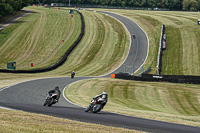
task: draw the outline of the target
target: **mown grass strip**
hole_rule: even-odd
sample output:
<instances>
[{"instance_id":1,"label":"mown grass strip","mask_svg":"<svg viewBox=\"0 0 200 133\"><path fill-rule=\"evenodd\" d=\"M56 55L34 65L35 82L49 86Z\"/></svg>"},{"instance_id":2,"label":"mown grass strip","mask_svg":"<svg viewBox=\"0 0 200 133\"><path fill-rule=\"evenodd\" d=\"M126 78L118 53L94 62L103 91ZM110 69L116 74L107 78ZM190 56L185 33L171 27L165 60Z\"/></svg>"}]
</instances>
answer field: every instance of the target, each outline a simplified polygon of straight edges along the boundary
<instances>
[{"instance_id":1,"label":"mown grass strip","mask_svg":"<svg viewBox=\"0 0 200 133\"><path fill-rule=\"evenodd\" d=\"M108 111L116 112L141 117L172 122L184 124L200 126L200 122L196 119L199 119L199 108L200 104L198 98L200 94L199 85L189 85L179 84L159 83L137 82L124 80L108 79L90 79L86 80L83 80L70 85L66 89L65 96L76 103L76 104L81 105L86 107L91 99L96 95L100 93L104 90L106 90L108 94L108 102L104 109Z\"/></svg>"},{"instance_id":2,"label":"mown grass strip","mask_svg":"<svg viewBox=\"0 0 200 133\"><path fill-rule=\"evenodd\" d=\"M162 74L166 74L189 75L200 75L200 45L198 45L200 32L197 23L198 18L199 20L199 14L196 12L180 12L172 11L174 12L162 11L155 12L153 11L129 10L111 9L102 9L105 11L111 11L125 16L131 19L139 24L144 30L147 34L149 39L149 53L148 58L144 65L144 69L147 69L150 65L152 69L150 73L156 74L157 55L160 35L160 31L162 24L166 24L167 40L167 49L164 53L163 57L164 61L163 65L163 70ZM139 70L136 74L137 75L143 70ZM97 10L102 10L101 8Z\"/></svg>"},{"instance_id":3,"label":"mown grass strip","mask_svg":"<svg viewBox=\"0 0 200 133\"><path fill-rule=\"evenodd\" d=\"M162 73L168 73L170 75L183 75L183 65L182 61L183 51L181 35L180 29L178 28L168 26L166 29L167 38L171 38L167 40L167 49L163 54L163 60L162 65L163 65L162 69Z\"/></svg>"},{"instance_id":4,"label":"mown grass strip","mask_svg":"<svg viewBox=\"0 0 200 133\"><path fill-rule=\"evenodd\" d=\"M11 28L15 25L12 25L0 32L5 32L8 34L4 34L4 37L0 37L1 38L5 38L5 41L1 42L1 46L0 49L3 49L1 53L1 63L0 65L5 67L5 64L10 61L17 61L17 69L33 69L29 67L27 68L25 67L30 66L30 63L34 63L34 68L48 66L58 61L63 55L66 51L73 43L77 39L81 29L80 17L78 14L74 15L76 26L74 29L74 33L70 35L70 37L65 41L61 47L58 47L64 38L69 33L73 22L71 17L66 11L62 10L51 10L43 8L33 8L27 8L34 11L34 13L24 18L20 19L23 23L17 23L15 28ZM51 50L56 48L57 47L59 48L56 52ZM57 56L51 56L53 51L55 55ZM48 60L46 58L50 56L52 57Z\"/></svg>"},{"instance_id":5,"label":"mown grass strip","mask_svg":"<svg viewBox=\"0 0 200 133\"><path fill-rule=\"evenodd\" d=\"M92 133L99 133L103 132L108 133L122 133L120 132L140 133L140 131L130 130L121 128L106 126L101 125L97 124L92 124L75 121L70 120L66 119L58 118L50 116L38 114L28 113L20 111L19 111L0 109L0 131L4 133L9 133L24 132L28 133L37 132L48 132L59 133L63 132L68 133L77 133L77 132L81 133L85 132Z\"/></svg>"},{"instance_id":6,"label":"mown grass strip","mask_svg":"<svg viewBox=\"0 0 200 133\"><path fill-rule=\"evenodd\" d=\"M121 23L114 19L108 16L96 12L82 11L82 15L83 14L85 18L86 30L83 39L70 56L65 64L58 69L54 71L50 72L53 74L54 73L65 74L70 74L72 70L76 71L78 77L79 76L84 75L84 76L99 75L105 74L112 71L112 70L117 69L115 68L121 64L121 63L125 58L128 52L129 44L129 40L128 38L129 36L127 32Z\"/></svg>"}]
</instances>

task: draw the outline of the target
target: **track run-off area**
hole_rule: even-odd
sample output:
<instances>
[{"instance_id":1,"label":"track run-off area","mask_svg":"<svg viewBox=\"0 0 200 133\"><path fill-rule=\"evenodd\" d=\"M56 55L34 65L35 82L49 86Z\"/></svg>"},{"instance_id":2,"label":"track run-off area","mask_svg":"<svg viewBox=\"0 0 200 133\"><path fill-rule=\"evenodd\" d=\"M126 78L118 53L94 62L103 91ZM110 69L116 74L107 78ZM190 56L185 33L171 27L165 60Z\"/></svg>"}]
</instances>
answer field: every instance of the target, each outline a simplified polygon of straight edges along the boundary
<instances>
[{"instance_id":1,"label":"track run-off area","mask_svg":"<svg viewBox=\"0 0 200 133\"><path fill-rule=\"evenodd\" d=\"M44 79L39 79L21 83L5 88L0 91L0 106L24 111L29 112L37 113L75 120L81 121L83 122L94 123L111 126L120 127L137 130L151 132L196 132L196 133L200 132L200 128L191 126L176 124L153 120L140 118L108 112L103 111L99 113L95 114L91 113L85 113L84 108L77 105L72 104L71 102L67 101L64 95L60 98L59 102L51 107L44 107L43 103L45 99L45 95L49 90L51 88L58 86L62 89L63 93L65 88L70 84L78 81L86 79L95 78L110 77L111 73L104 76L98 77L76 77L72 79L68 77L48 78ZM128 55L126 59L113 73L123 72L125 66L133 66L129 69L126 69L126 72L133 73L141 67L148 55L148 40L147 36L143 30L136 23L129 19L120 15L108 12L101 12L113 17L121 22L126 28L130 34L131 39L129 51ZM136 34L136 39L132 39L132 34Z\"/></svg>"}]
</instances>

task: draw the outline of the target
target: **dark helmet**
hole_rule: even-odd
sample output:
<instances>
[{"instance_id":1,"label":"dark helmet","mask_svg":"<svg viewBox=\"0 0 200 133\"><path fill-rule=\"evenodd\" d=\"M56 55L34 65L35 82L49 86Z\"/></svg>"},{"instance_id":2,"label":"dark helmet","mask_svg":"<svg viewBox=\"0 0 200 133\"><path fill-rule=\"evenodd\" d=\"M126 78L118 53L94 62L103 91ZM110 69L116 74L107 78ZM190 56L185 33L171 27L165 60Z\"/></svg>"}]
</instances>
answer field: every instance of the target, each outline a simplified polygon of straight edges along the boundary
<instances>
[{"instance_id":1,"label":"dark helmet","mask_svg":"<svg viewBox=\"0 0 200 133\"><path fill-rule=\"evenodd\" d=\"M57 86L54 88L57 90L59 90L59 87Z\"/></svg>"}]
</instances>

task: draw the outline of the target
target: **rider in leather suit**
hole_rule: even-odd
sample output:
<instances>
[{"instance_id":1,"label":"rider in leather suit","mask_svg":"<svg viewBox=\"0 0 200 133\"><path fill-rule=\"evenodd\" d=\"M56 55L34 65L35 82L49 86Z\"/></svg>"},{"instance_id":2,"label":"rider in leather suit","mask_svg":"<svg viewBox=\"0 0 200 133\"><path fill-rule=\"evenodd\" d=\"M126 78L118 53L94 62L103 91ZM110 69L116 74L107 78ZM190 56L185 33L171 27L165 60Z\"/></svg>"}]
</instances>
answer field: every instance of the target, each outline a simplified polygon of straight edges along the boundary
<instances>
[{"instance_id":1,"label":"rider in leather suit","mask_svg":"<svg viewBox=\"0 0 200 133\"><path fill-rule=\"evenodd\" d=\"M103 91L102 93L94 97L94 99L99 98L98 101L98 102L102 102L102 106L103 104L102 108L103 110L103 108L106 104L108 100L108 96L106 91Z\"/></svg>"},{"instance_id":2,"label":"rider in leather suit","mask_svg":"<svg viewBox=\"0 0 200 133\"><path fill-rule=\"evenodd\" d=\"M56 86L55 89L49 91L48 93L51 95L52 94L56 94L54 93L58 94L58 97L55 99L57 103L60 97L61 92L60 91L58 86Z\"/></svg>"}]
</instances>

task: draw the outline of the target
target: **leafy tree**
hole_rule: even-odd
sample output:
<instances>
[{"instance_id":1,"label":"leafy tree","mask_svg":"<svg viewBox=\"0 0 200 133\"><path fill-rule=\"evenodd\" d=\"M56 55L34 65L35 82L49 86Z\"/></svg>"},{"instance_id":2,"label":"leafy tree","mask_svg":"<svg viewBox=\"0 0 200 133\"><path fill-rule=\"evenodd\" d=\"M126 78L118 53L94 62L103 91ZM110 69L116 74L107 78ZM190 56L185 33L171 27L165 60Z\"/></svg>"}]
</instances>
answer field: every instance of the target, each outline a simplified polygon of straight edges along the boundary
<instances>
[{"instance_id":1,"label":"leafy tree","mask_svg":"<svg viewBox=\"0 0 200 133\"><path fill-rule=\"evenodd\" d=\"M195 0L184 0L183 3L183 10L190 11L197 11L198 7L198 2Z\"/></svg>"},{"instance_id":2,"label":"leafy tree","mask_svg":"<svg viewBox=\"0 0 200 133\"><path fill-rule=\"evenodd\" d=\"M16 11L20 10L24 7L31 3L33 1L31 0L0 0L0 17L2 17L8 14L11 14L15 12Z\"/></svg>"},{"instance_id":3,"label":"leafy tree","mask_svg":"<svg viewBox=\"0 0 200 133\"><path fill-rule=\"evenodd\" d=\"M198 0L198 10L200 10L200 0Z\"/></svg>"},{"instance_id":4,"label":"leafy tree","mask_svg":"<svg viewBox=\"0 0 200 133\"><path fill-rule=\"evenodd\" d=\"M118 5L117 4L117 0L111 0L111 3L110 4L114 6Z\"/></svg>"}]
</instances>

